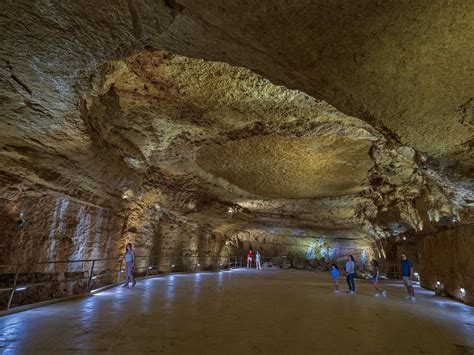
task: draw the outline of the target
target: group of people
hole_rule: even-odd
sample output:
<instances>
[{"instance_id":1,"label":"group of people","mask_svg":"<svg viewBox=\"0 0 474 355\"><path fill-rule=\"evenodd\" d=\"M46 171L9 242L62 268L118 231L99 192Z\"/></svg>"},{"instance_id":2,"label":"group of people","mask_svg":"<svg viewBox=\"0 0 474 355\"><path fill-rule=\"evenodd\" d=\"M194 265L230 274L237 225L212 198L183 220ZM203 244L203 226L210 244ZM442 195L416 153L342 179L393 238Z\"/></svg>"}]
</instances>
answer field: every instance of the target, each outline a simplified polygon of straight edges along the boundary
<instances>
[{"instance_id":1,"label":"group of people","mask_svg":"<svg viewBox=\"0 0 474 355\"><path fill-rule=\"evenodd\" d=\"M261 255L259 251L257 251L255 255L255 259L256 269L258 270L262 270L261 263ZM253 258L253 254L252 249L249 249L248 253L247 254L247 268L251 268L252 266Z\"/></svg>"},{"instance_id":2,"label":"group of people","mask_svg":"<svg viewBox=\"0 0 474 355\"><path fill-rule=\"evenodd\" d=\"M408 259L406 254L402 254L401 259L401 269L403 282L409 295L405 298L412 301L416 301L415 293L412 281L414 276L412 263ZM125 261L125 269L126 279L124 285L121 287L128 287L130 282L132 287L136 286L136 281L133 275L133 273L135 262L135 255L131 243L127 243L124 257L120 259ZM356 292L355 285L355 273L356 265L353 255L348 255L345 265L346 280L349 288L348 293L353 294ZM371 260L371 270L372 280L375 291L375 296L381 296L386 297L388 291L382 290L379 286L380 274L379 263L375 260ZM331 276L334 283L334 293L340 293L339 283L340 271L338 265L333 262L331 269ZM255 255L256 270L262 270L261 263L261 255L258 250ZM247 268L251 268L253 261L253 254L252 249L249 249L247 256Z\"/></svg>"},{"instance_id":3,"label":"group of people","mask_svg":"<svg viewBox=\"0 0 474 355\"><path fill-rule=\"evenodd\" d=\"M412 263L407 258L406 254L402 254L401 259L401 268L403 283L407 289L408 295L405 299L412 301L416 301L415 293L412 281L414 276ZM355 293L355 261L353 255L348 255L345 265L346 280L349 288L348 293L353 294ZM381 296L386 297L388 291L382 290L379 286L380 274L379 263L375 260L371 260L371 270L372 280L375 291L375 296ZM331 270L331 276L335 286L334 293L340 293L339 284L340 271L337 264L333 263Z\"/></svg>"},{"instance_id":4,"label":"group of people","mask_svg":"<svg viewBox=\"0 0 474 355\"><path fill-rule=\"evenodd\" d=\"M136 281L133 275L134 268L135 264L135 254L132 247L132 243L127 243L125 252L124 256L119 259L125 261L125 273L126 277L125 282L121 287L129 287L130 282L132 287L136 286ZM262 270L261 263L261 255L258 250L255 255L256 270ZM252 267L253 257L253 253L251 249L250 249L247 255L247 268Z\"/></svg>"}]
</instances>

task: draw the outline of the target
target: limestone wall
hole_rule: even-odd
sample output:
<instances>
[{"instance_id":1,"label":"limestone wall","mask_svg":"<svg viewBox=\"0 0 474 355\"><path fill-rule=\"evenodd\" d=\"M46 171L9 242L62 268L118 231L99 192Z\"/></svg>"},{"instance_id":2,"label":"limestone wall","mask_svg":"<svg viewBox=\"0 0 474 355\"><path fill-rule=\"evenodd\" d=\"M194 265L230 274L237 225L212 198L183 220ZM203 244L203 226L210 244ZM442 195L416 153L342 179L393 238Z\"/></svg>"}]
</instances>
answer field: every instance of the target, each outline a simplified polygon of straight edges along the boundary
<instances>
[{"instance_id":1,"label":"limestone wall","mask_svg":"<svg viewBox=\"0 0 474 355\"><path fill-rule=\"evenodd\" d=\"M2 232L2 238L0 238L0 264L29 263L41 261L79 259L104 258L117 255L119 248L118 244L123 221L123 217L111 210L75 200L63 195L52 194L45 192L33 195L13 196L6 196L0 200L0 209L4 218L0 218L0 228Z\"/></svg>"},{"instance_id":2,"label":"limestone wall","mask_svg":"<svg viewBox=\"0 0 474 355\"><path fill-rule=\"evenodd\" d=\"M226 247L232 255L245 255L251 246L254 253L258 250L265 257L286 256L290 259L294 259L299 261L308 260L316 260L323 258L327 261L331 261L343 264L348 255L352 253L360 267L365 267L367 264L375 255L371 239L367 238L354 231L308 231L297 229L288 230L267 228L263 230L252 230L252 229L230 233L226 241Z\"/></svg>"},{"instance_id":3,"label":"limestone wall","mask_svg":"<svg viewBox=\"0 0 474 355\"><path fill-rule=\"evenodd\" d=\"M473 261L474 257L474 225L465 225L460 227L441 230L436 233L422 237L417 244L419 259L419 270L422 286L431 289L435 289L437 280L444 285L445 292L452 297L472 305L474 304L474 265ZM465 291L464 297L460 291L463 287Z\"/></svg>"}]
</instances>

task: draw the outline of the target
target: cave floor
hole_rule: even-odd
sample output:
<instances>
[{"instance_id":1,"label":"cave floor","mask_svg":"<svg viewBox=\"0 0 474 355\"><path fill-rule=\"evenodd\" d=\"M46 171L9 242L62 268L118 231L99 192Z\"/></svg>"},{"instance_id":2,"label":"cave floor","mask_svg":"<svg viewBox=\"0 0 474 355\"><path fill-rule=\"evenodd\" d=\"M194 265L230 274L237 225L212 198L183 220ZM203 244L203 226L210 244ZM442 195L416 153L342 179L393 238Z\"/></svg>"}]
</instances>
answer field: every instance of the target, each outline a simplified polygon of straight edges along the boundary
<instances>
[{"instance_id":1,"label":"cave floor","mask_svg":"<svg viewBox=\"0 0 474 355\"><path fill-rule=\"evenodd\" d=\"M219 273L180 274L143 280L133 289L113 288L86 298L51 305L0 318L0 351L6 354L120 353L211 354L313 354L321 352L332 354L417 354L421 353L440 354L472 354L474 350L474 308L443 298L434 297L432 292L417 288L418 302L404 301L405 291L399 282L384 281L388 294L386 299L374 297L370 282L356 280L358 293L354 295L333 293L329 273L289 270L235 270ZM348 288L341 282L344 291Z\"/></svg>"}]
</instances>

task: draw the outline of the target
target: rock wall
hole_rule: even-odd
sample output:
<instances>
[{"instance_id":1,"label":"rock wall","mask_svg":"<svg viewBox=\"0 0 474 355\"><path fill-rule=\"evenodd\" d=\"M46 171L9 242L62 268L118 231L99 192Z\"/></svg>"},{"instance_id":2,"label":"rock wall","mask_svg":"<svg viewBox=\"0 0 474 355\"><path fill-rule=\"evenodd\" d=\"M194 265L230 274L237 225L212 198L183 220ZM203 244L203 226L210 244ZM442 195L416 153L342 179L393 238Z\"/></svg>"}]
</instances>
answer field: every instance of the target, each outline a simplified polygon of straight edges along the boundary
<instances>
[{"instance_id":1,"label":"rock wall","mask_svg":"<svg viewBox=\"0 0 474 355\"><path fill-rule=\"evenodd\" d=\"M269 257L284 256L291 260L292 264L296 264L301 263L306 260L318 260L322 258L326 261L336 262L342 266L348 255L352 254L361 268L365 268L370 260L376 256L373 247L372 239L362 233L354 231L307 231L299 229L294 229L290 230L266 228L261 230L250 229L232 232L227 235L226 248L229 254L236 255L241 255L245 258L247 252L251 247L255 254L257 250L261 252L263 258Z\"/></svg>"},{"instance_id":2,"label":"rock wall","mask_svg":"<svg viewBox=\"0 0 474 355\"><path fill-rule=\"evenodd\" d=\"M417 249L419 257L419 271L422 286L431 289L435 289L438 281L444 286L444 290L449 296L474 306L474 265L473 261L474 257L474 225L466 225L455 228L448 228L439 231L431 235L421 237L417 245ZM465 295L462 294L461 288L465 289Z\"/></svg>"},{"instance_id":3,"label":"rock wall","mask_svg":"<svg viewBox=\"0 0 474 355\"><path fill-rule=\"evenodd\" d=\"M390 278L401 278L400 270L401 266L401 255L405 254L412 263L414 267L414 272L419 272L417 244L418 237L406 234L408 235L399 236L378 240L374 243L374 247L377 251L377 255L381 266L382 271L387 273Z\"/></svg>"},{"instance_id":4,"label":"rock wall","mask_svg":"<svg viewBox=\"0 0 474 355\"><path fill-rule=\"evenodd\" d=\"M2 231L2 237L0 241L0 264L29 263L54 260L103 258L109 257L118 253L121 230L124 217L109 209L72 199L68 196L52 194L44 192L30 195L4 196L0 199L0 209L4 218L0 219L0 227Z\"/></svg>"}]
</instances>

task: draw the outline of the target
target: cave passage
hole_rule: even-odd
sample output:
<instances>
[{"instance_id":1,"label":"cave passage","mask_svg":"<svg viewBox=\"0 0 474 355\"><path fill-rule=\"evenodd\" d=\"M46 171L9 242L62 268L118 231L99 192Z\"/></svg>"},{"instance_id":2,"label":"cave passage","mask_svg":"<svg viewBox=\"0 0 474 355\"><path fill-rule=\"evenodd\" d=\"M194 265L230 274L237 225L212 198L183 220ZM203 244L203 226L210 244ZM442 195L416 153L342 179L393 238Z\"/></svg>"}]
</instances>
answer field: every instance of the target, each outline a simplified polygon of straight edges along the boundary
<instances>
[{"instance_id":1,"label":"cave passage","mask_svg":"<svg viewBox=\"0 0 474 355\"><path fill-rule=\"evenodd\" d=\"M362 353L473 353L474 259L474 40L474 1L388 1L162 0L94 1L20 0L0 3L0 351L59 353L142 351L169 353ZM346 271L348 281L355 280L355 293L346 294ZM338 267L340 294L330 281ZM255 272L257 254L264 270ZM252 270L245 269L250 254Z\"/></svg>"}]
</instances>

